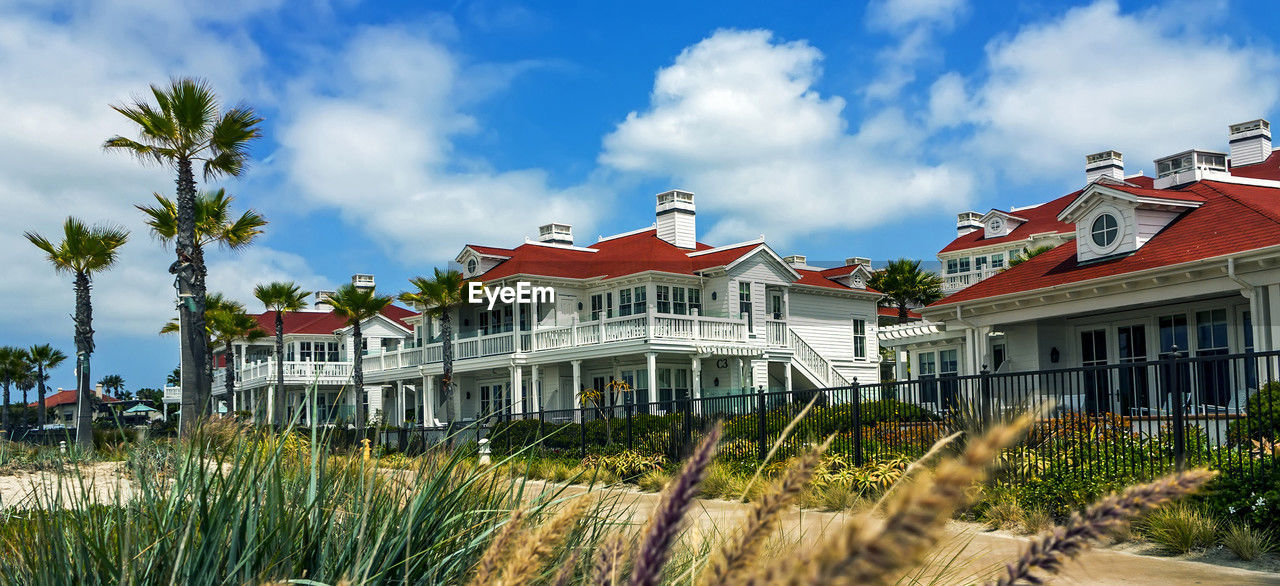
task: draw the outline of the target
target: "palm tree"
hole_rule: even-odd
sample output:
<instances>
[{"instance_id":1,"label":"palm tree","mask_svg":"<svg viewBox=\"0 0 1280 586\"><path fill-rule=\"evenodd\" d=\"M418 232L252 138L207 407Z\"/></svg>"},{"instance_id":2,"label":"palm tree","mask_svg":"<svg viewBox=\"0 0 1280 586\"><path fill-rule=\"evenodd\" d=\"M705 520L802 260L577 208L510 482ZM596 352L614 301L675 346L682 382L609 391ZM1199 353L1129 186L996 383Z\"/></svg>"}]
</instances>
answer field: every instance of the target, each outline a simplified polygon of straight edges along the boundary
<instances>
[{"instance_id":1,"label":"palm tree","mask_svg":"<svg viewBox=\"0 0 1280 586\"><path fill-rule=\"evenodd\" d=\"M235 363L234 340L246 340L251 341L268 335L259 328L257 320L248 314L241 308L224 308L214 311L207 312L207 320L214 335L214 343L221 343L224 347L224 382L228 401L234 396L235 372Z\"/></svg>"},{"instance_id":2,"label":"palm tree","mask_svg":"<svg viewBox=\"0 0 1280 586\"><path fill-rule=\"evenodd\" d=\"M213 375L212 349L215 345L213 341L213 328L208 322L209 317L212 313L220 311L244 311L244 305L217 292L207 294L204 314L206 325L206 347L210 349L205 375L206 381L211 382ZM180 319L175 317L170 319L160 330L159 334L172 334L181 332ZM209 406L211 399L211 395L202 395L196 403L200 406L195 416L203 416L205 407Z\"/></svg>"},{"instance_id":3,"label":"palm tree","mask_svg":"<svg viewBox=\"0 0 1280 586\"><path fill-rule=\"evenodd\" d=\"M921 261L902 258L890 262L883 268L873 273L868 283L870 287L885 294L882 303L889 307L897 307L899 324L908 321L908 307L928 305L944 297L942 290L942 278L936 274L921 268Z\"/></svg>"},{"instance_id":4,"label":"palm tree","mask_svg":"<svg viewBox=\"0 0 1280 586\"><path fill-rule=\"evenodd\" d=\"M306 297L311 293L302 290L297 284L290 282L274 282L269 284L255 286L254 295L264 306L266 310L275 312L275 334L277 383L273 395L273 408L272 421L279 426L284 424L283 414L284 388L284 336L283 317L284 313L302 311L307 305Z\"/></svg>"},{"instance_id":5,"label":"palm tree","mask_svg":"<svg viewBox=\"0 0 1280 586\"><path fill-rule=\"evenodd\" d=\"M331 312L344 319L347 325L353 327L353 381L356 394L356 426L363 429L368 416L365 412L363 397L363 376L362 357L363 339L361 323L377 315L393 301L392 296L379 296L371 289L359 288L349 283L338 288L326 302L332 306Z\"/></svg>"},{"instance_id":6,"label":"palm tree","mask_svg":"<svg viewBox=\"0 0 1280 586\"><path fill-rule=\"evenodd\" d=\"M235 198L220 188L214 191L200 191L195 200L196 249L201 262L197 268L200 283L207 280L207 267L203 261L205 248L211 244L216 244L231 250L237 250L248 246L263 232L262 227L269 223L262 215L250 208L237 217L231 210L231 205ZM152 233L166 245L176 240L178 229L178 213L176 204L161 194L153 193L156 202L156 206L134 206L147 216L145 223L152 229ZM213 360L214 344L207 341L205 355L206 368L205 375L211 382L213 371ZM212 294L206 296L206 318L215 305ZM200 396L198 403L201 409L210 404L210 396ZM203 386L205 392L212 391L207 386Z\"/></svg>"},{"instance_id":7,"label":"palm tree","mask_svg":"<svg viewBox=\"0 0 1280 586\"><path fill-rule=\"evenodd\" d=\"M409 281L417 291L402 293L399 298L402 302L417 305L422 309L424 316L438 318L441 324L442 346L442 354L441 401L448 401L452 393L453 359L452 336L452 314L455 309L464 303L463 288L465 280L460 272L451 269L444 271L434 268L434 278L415 277Z\"/></svg>"},{"instance_id":8,"label":"palm tree","mask_svg":"<svg viewBox=\"0 0 1280 586\"><path fill-rule=\"evenodd\" d=\"M125 383L124 379L119 374L111 374L103 377L98 384L102 386L105 391L117 398L124 398L119 395L124 387Z\"/></svg>"},{"instance_id":9,"label":"palm tree","mask_svg":"<svg viewBox=\"0 0 1280 586\"><path fill-rule=\"evenodd\" d=\"M196 188L193 165L200 161L206 182L221 176L240 176L249 161L248 144L261 135L259 125L262 120L250 107L238 106L221 112L220 103L209 84L202 80L181 78L172 80L167 86L150 86L154 104L141 97L128 104L112 105L113 109L138 126L138 139L115 136L105 140L104 148L126 151L144 162L173 167L177 172L175 249L177 260L169 269L177 276L180 318L183 325L181 342L182 408L184 413L195 413L209 381L202 376L206 371L207 344L204 323L205 288L202 250L197 246L195 206ZM182 417L181 431L186 434L192 429L193 417Z\"/></svg>"},{"instance_id":10,"label":"palm tree","mask_svg":"<svg viewBox=\"0 0 1280 586\"><path fill-rule=\"evenodd\" d=\"M128 241L129 231L119 227L103 225L88 226L73 217L68 217L63 226L63 240L56 245L41 235L31 232L25 234L26 238L45 253L56 272L73 274L75 294L75 340L77 359L77 445L86 448L92 448L92 413L89 407L94 397L90 375L90 357L94 350L94 332L92 328L91 274L109 269L117 262L119 248Z\"/></svg>"},{"instance_id":11,"label":"palm tree","mask_svg":"<svg viewBox=\"0 0 1280 586\"><path fill-rule=\"evenodd\" d=\"M1027 261L1054 248L1052 245L1042 245L1023 250L1022 252L1014 256L1010 257L1008 267L1011 268Z\"/></svg>"},{"instance_id":12,"label":"palm tree","mask_svg":"<svg viewBox=\"0 0 1280 586\"><path fill-rule=\"evenodd\" d=\"M19 384L28 377L30 366L27 362L27 355L25 349L9 346L2 346L0 350L0 383L3 383L4 403L3 419L1 425L5 430L9 429L9 423L11 396L11 388L15 383Z\"/></svg>"},{"instance_id":13,"label":"palm tree","mask_svg":"<svg viewBox=\"0 0 1280 586\"><path fill-rule=\"evenodd\" d=\"M67 357L64 353L48 344L34 345L27 350L28 360L35 369L35 380L37 387L38 406L37 417L38 424L42 429L46 423L47 411L45 403L46 390L45 385L47 371L60 365ZM77 443L79 443L79 425L77 425Z\"/></svg>"}]
</instances>

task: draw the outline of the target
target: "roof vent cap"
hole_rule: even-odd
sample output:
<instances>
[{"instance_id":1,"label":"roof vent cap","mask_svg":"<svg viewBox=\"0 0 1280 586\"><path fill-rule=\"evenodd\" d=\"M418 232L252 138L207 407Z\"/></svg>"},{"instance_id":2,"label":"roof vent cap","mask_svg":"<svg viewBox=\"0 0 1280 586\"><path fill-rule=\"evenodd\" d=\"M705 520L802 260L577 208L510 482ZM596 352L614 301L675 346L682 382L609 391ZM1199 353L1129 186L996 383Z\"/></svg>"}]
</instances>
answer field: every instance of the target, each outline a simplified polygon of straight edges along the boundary
<instances>
[{"instance_id":1,"label":"roof vent cap","mask_svg":"<svg viewBox=\"0 0 1280 586\"><path fill-rule=\"evenodd\" d=\"M571 245L573 244L572 226L568 224L558 223L549 223L539 227L538 242Z\"/></svg>"}]
</instances>

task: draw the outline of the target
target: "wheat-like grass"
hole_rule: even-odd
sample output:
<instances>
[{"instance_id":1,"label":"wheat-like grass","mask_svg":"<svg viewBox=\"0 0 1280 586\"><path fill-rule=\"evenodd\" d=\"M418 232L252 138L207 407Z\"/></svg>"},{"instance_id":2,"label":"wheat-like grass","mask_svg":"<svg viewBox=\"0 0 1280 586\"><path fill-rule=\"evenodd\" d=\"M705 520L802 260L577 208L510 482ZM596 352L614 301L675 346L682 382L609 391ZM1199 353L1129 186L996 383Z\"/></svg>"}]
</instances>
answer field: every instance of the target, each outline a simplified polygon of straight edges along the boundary
<instances>
[{"instance_id":1,"label":"wheat-like grass","mask_svg":"<svg viewBox=\"0 0 1280 586\"><path fill-rule=\"evenodd\" d=\"M568 556L561 565L553 578L549 583L550 586L567 586L570 582L576 573L578 562L580 558L581 548L572 548Z\"/></svg>"},{"instance_id":2,"label":"wheat-like grass","mask_svg":"<svg viewBox=\"0 0 1280 586\"><path fill-rule=\"evenodd\" d=\"M474 586L486 586L492 583L498 576L502 561L507 557L515 537L523 523L524 513L523 509L517 509L511 513L506 523L494 538L482 556L477 566L477 570L470 583Z\"/></svg>"},{"instance_id":3,"label":"wheat-like grass","mask_svg":"<svg viewBox=\"0 0 1280 586\"><path fill-rule=\"evenodd\" d=\"M516 586L529 582L543 569L546 562L567 537L570 530L580 519L586 508L587 498L583 497L574 500L548 521L533 531L526 531L521 534L523 538L511 548L506 565L496 582L497 586Z\"/></svg>"},{"instance_id":4,"label":"wheat-like grass","mask_svg":"<svg viewBox=\"0 0 1280 586\"><path fill-rule=\"evenodd\" d=\"M723 541L701 574L700 581L704 586L734 584L757 562L763 545L777 524L778 519L804 489L821 463L821 457L832 442L830 437L826 442L812 450L796 462L772 489L756 501L742 527L735 533Z\"/></svg>"},{"instance_id":5,"label":"wheat-like grass","mask_svg":"<svg viewBox=\"0 0 1280 586\"><path fill-rule=\"evenodd\" d=\"M595 562L592 567L589 584L596 586L611 586L617 582L618 574L625 562L624 556L626 556L625 539L622 533L619 529L604 540L597 554Z\"/></svg>"},{"instance_id":6,"label":"wheat-like grass","mask_svg":"<svg viewBox=\"0 0 1280 586\"><path fill-rule=\"evenodd\" d=\"M1000 586L1011 586L1017 584L1041 584L1044 580L1036 572L1052 574L1059 572L1065 560L1074 558L1094 543L1125 526L1137 515L1195 491L1217 474L1206 470L1193 470L1168 476L1147 484L1130 487L1123 492L1106 497L1088 508L1083 515L1075 513L1065 525L1056 527L1046 534L1033 541L1018 559L1008 565L1004 576L991 583Z\"/></svg>"},{"instance_id":7,"label":"wheat-like grass","mask_svg":"<svg viewBox=\"0 0 1280 586\"><path fill-rule=\"evenodd\" d=\"M717 423L705 436L694 451L680 473L665 490L657 508L645 529L635 557L636 561L629 584L633 586L655 586L658 582L672 544L679 532L687 512L698 493L699 487L712 461L722 430L721 424Z\"/></svg>"}]
</instances>

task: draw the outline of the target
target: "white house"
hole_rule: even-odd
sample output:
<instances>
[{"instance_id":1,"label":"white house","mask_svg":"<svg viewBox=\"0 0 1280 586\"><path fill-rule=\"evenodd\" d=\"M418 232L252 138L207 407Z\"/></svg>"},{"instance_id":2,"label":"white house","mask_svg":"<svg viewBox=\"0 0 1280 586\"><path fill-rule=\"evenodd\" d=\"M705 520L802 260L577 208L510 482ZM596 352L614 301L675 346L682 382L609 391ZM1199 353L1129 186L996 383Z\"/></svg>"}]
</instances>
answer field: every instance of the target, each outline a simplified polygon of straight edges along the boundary
<instances>
[{"instance_id":1,"label":"white house","mask_svg":"<svg viewBox=\"0 0 1280 586\"><path fill-rule=\"evenodd\" d=\"M1034 207L985 213L938 254L945 266L959 254L974 258L959 275L970 275L973 282L921 311L926 321L882 328L879 341L897 352L900 378L917 380L978 373L984 366L994 372L1041 372L1056 369L1148 362L1177 351L1197 361L1194 376L1188 375L1190 401L1207 408L1238 409L1241 396L1268 375L1237 360L1215 364L1215 357L1280 349L1280 249L1280 152L1272 150L1269 124L1263 119L1229 126L1229 153L1195 149L1156 159L1157 177L1125 176L1121 154L1109 150L1086 158L1086 185L1080 190ZM1133 415L1158 406L1147 376L1127 376L1121 368L1110 375L1084 376L1092 408ZM1060 240L1056 247L1010 269L1006 261L1011 250ZM985 254L984 273L977 274L978 260Z\"/></svg>"},{"instance_id":2,"label":"white house","mask_svg":"<svg viewBox=\"0 0 1280 586\"><path fill-rule=\"evenodd\" d=\"M867 288L868 261L854 258L835 268L810 267L802 256L781 257L761 239L716 247L697 242L694 194L677 190L658 194L655 225L575 245L571 226L553 223L541 227L537 237L512 248L469 244L456 257L466 278L494 291L518 284L553 288L554 300L465 304L453 312L454 392L447 399L440 394L443 353L439 321L396 307L361 327L369 341L358 355L349 345L349 333L327 314L313 311L286 315L286 409L301 409L304 389L316 382L323 401L316 411L320 421L330 421L352 410L356 394L350 391L352 356L362 356L369 412L392 424L470 420L488 413L546 411L549 418L569 418L587 389L602 391L613 381L625 381L632 391L618 397L662 412L683 398L713 397L753 391L807 389L878 381L877 302L882 294ZM270 338L245 347L234 406L264 413L275 377ZM259 316L264 330L274 332L274 315ZM221 390L221 377L214 384L215 394Z\"/></svg>"}]
</instances>

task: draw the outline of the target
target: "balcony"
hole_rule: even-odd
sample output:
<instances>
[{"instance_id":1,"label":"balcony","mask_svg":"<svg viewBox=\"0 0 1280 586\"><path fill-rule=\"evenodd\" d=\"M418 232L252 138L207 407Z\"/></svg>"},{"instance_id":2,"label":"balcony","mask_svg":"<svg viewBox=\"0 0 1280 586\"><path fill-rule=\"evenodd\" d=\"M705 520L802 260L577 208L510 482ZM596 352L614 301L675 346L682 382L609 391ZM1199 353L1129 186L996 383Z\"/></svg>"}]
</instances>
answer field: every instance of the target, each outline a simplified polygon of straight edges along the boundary
<instances>
[{"instance_id":1,"label":"balcony","mask_svg":"<svg viewBox=\"0 0 1280 586\"><path fill-rule=\"evenodd\" d=\"M948 295L988 278L1004 270L1004 266L1000 268L985 268L980 270L964 273L945 275L943 286L943 292Z\"/></svg>"}]
</instances>

